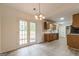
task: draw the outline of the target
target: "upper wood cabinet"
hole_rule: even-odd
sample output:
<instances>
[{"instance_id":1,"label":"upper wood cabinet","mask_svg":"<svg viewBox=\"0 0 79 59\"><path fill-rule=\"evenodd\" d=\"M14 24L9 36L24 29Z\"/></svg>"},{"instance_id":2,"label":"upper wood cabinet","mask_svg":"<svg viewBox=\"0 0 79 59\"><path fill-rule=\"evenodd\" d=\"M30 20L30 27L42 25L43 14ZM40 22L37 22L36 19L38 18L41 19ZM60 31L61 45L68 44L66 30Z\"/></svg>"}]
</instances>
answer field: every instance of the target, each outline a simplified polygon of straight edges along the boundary
<instances>
[{"instance_id":1,"label":"upper wood cabinet","mask_svg":"<svg viewBox=\"0 0 79 59\"><path fill-rule=\"evenodd\" d=\"M44 22L44 29L46 30L50 28L49 24L50 25L48 22Z\"/></svg>"},{"instance_id":2,"label":"upper wood cabinet","mask_svg":"<svg viewBox=\"0 0 79 59\"><path fill-rule=\"evenodd\" d=\"M54 29L52 30L56 29L56 25L55 25L52 23L48 22L44 22L44 28L45 30L50 29Z\"/></svg>"},{"instance_id":3,"label":"upper wood cabinet","mask_svg":"<svg viewBox=\"0 0 79 59\"><path fill-rule=\"evenodd\" d=\"M74 14L73 17L73 21L72 26L75 27L79 27L79 14Z\"/></svg>"}]
</instances>

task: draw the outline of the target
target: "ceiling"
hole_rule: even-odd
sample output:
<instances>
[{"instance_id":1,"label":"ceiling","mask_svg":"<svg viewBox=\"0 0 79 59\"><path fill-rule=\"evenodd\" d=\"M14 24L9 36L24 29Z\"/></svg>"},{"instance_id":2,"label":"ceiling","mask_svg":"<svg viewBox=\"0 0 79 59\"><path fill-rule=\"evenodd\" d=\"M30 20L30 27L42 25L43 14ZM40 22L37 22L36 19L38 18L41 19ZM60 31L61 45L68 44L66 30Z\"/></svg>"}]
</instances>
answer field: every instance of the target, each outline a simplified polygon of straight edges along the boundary
<instances>
[{"instance_id":1,"label":"ceiling","mask_svg":"<svg viewBox=\"0 0 79 59\"><path fill-rule=\"evenodd\" d=\"M46 19L55 21L60 22L61 22L60 17L64 17L64 20L62 21L66 22L70 22L73 14L78 13L79 13L79 4L77 3L41 3L40 5L41 9L41 13L45 15ZM38 3L8 3L10 4L6 3L5 5L11 6L17 9L30 14L35 15L33 14L38 12ZM33 8L36 8L36 11L33 11Z\"/></svg>"}]
</instances>

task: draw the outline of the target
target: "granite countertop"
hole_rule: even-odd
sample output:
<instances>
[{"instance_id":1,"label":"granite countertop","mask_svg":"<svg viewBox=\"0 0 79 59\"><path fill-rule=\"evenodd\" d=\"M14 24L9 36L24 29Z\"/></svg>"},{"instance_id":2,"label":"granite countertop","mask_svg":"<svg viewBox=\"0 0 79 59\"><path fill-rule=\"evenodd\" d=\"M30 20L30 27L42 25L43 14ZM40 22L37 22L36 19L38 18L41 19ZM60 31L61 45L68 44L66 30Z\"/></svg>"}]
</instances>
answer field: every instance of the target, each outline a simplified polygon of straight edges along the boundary
<instances>
[{"instance_id":1,"label":"granite countertop","mask_svg":"<svg viewBox=\"0 0 79 59\"><path fill-rule=\"evenodd\" d=\"M50 34L54 34L58 32L45 32L43 33Z\"/></svg>"},{"instance_id":2,"label":"granite countertop","mask_svg":"<svg viewBox=\"0 0 79 59\"><path fill-rule=\"evenodd\" d=\"M73 33L71 33L69 34L67 35L79 35L79 34Z\"/></svg>"}]
</instances>

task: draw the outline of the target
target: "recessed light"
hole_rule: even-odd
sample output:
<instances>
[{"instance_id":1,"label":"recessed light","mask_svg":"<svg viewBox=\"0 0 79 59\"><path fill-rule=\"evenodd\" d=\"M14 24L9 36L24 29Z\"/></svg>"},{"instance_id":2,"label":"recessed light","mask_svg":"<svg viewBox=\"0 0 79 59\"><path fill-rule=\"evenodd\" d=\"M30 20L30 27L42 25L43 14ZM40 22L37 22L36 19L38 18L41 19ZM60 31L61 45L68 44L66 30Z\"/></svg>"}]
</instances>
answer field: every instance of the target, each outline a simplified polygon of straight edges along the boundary
<instances>
[{"instance_id":1,"label":"recessed light","mask_svg":"<svg viewBox=\"0 0 79 59\"><path fill-rule=\"evenodd\" d=\"M60 20L64 20L64 17L61 17Z\"/></svg>"}]
</instances>

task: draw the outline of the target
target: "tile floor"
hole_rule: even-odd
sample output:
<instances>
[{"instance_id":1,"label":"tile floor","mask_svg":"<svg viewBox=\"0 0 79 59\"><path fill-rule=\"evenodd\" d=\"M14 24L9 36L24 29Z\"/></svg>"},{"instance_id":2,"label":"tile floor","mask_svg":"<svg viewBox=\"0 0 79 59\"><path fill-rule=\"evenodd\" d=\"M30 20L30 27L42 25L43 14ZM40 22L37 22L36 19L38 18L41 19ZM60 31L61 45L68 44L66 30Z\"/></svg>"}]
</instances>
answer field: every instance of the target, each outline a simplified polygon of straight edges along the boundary
<instances>
[{"instance_id":1,"label":"tile floor","mask_svg":"<svg viewBox=\"0 0 79 59\"><path fill-rule=\"evenodd\" d=\"M67 43L65 38L61 38L61 39L50 42L47 43L37 44L30 46L19 49L15 51L3 54L0 55L7 56L78 56L79 55L79 51L76 51L68 48Z\"/></svg>"}]
</instances>

